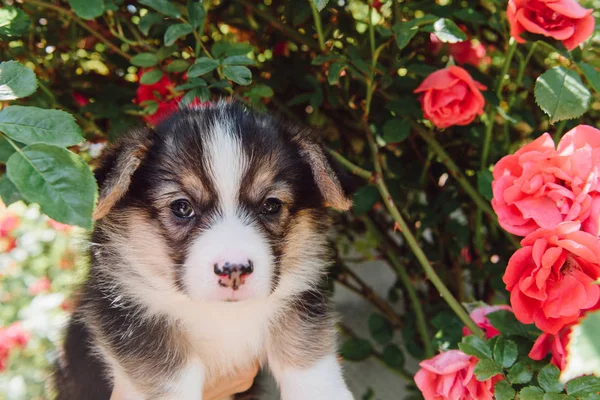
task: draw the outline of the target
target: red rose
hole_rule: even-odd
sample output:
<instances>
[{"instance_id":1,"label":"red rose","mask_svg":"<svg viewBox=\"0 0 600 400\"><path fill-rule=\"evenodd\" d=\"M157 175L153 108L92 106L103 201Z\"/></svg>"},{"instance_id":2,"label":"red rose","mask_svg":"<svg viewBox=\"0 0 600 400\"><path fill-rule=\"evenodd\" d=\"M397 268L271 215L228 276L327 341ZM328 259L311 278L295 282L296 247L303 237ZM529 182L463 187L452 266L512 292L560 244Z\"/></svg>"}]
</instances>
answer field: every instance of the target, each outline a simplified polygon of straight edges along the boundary
<instances>
[{"instance_id":1,"label":"red rose","mask_svg":"<svg viewBox=\"0 0 600 400\"><path fill-rule=\"evenodd\" d=\"M519 43L526 42L520 35L525 31L546 36L561 41L568 50L572 50L592 35L595 25L595 21L592 15L593 10L584 8L575 0L510 0L508 4L507 15L510 24L511 36Z\"/></svg>"},{"instance_id":2,"label":"red rose","mask_svg":"<svg viewBox=\"0 0 600 400\"><path fill-rule=\"evenodd\" d=\"M425 400L460 400L465 399L492 400L494 384L499 380L499 377L494 377L485 381L481 382L477 380L474 374L474 369L478 361L477 358L467 355L459 350L448 350L430 359L420 362L421 369L416 374L414 378L417 386L422 393Z\"/></svg>"},{"instance_id":3,"label":"red rose","mask_svg":"<svg viewBox=\"0 0 600 400\"><path fill-rule=\"evenodd\" d=\"M7 328L0 328L0 372L6 369L8 359L10 352L14 347L18 347L22 348L25 347L29 339L29 335L22 327L20 322L15 322Z\"/></svg>"},{"instance_id":4,"label":"red rose","mask_svg":"<svg viewBox=\"0 0 600 400\"><path fill-rule=\"evenodd\" d=\"M583 230L597 236L599 230L598 221L600 217L600 174L597 166L600 159L600 130L582 124L563 136L556 151L552 138L546 133L534 141L524 146L514 154L503 157L494 167L493 196L492 205L498 217L500 225L507 231L516 235L525 236L539 228L551 229L563 221L582 221Z\"/></svg>"},{"instance_id":5,"label":"red rose","mask_svg":"<svg viewBox=\"0 0 600 400\"><path fill-rule=\"evenodd\" d=\"M582 312L596 307L600 299L600 287L592 283L600 276L600 243L596 237L580 230L580 222L564 222L552 229L540 229L524 238L521 243L523 247L515 252L509 261L503 280L510 295L511 304L517 319L526 324L535 323L538 328L550 334L556 334L564 327L574 322L581 316Z\"/></svg>"},{"instance_id":6,"label":"red rose","mask_svg":"<svg viewBox=\"0 0 600 400\"><path fill-rule=\"evenodd\" d=\"M78 92L73 92L73 99L80 107L84 107L85 106L89 103L89 99L82 94Z\"/></svg>"},{"instance_id":7,"label":"red rose","mask_svg":"<svg viewBox=\"0 0 600 400\"><path fill-rule=\"evenodd\" d=\"M494 306L485 306L479 307L470 312L470 316L477 326L481 328L485 333L487 338L489 339L496 336L500 334L500 333L491 323L487 317L487 314L502 310L512 311L511 307L507 305L498 305ZM472 333L469 328L465 326L463 329L463 335L466 336L471 335Z\"/></svg>"},{"instance_id":8,"label":"red rose","mask_svg":"<svg viewBox=\"0 0 600 400\"><path fill-rule=\"evenodd\" d=\"M414 92L421 93L420 100L425 118L429 119L437 128L444 128L454 125L469 125L477 115L482 115L485 102L480 90L486 90L485 86L474 80L466 70L456 65L434 72L428 76Z\"/></svg>"},{"instance_id":9,"label":"red rose","mask_svg":"<svg viewBox=\"0 0 600 400\"><path fill-rule=\"evenodd\" d=\"M564 370L567 360L567 346L569 342L572 326L567 326L556 334L542 333L535 342L529 354L529 357L534 360L543 360L550 351L552 355L551 363L558 367L562 371Z\"/></svg>"}]
</instances>

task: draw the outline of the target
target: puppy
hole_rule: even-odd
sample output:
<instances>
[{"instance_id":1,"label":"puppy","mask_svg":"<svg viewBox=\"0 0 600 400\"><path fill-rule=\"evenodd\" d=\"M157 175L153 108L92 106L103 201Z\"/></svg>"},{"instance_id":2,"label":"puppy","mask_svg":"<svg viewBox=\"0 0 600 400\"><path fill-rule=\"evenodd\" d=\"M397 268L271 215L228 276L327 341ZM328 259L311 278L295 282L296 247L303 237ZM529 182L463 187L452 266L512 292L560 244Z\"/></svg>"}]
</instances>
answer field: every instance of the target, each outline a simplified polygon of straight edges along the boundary
<instances>
[{"instance_id":1,"label":"puppy","mask_svg":"<svg viewBox=\"0 0 600 400\"><path fill-rule=\"evenodd\" d=\"M328 207L347 211L352 203L322 147L304 130L247 110L241 105L222 102L208 107L183 110L153 129L139 129L126 136L105 155L96 175L101 189L95 217L97 223L92 235L90 272L67 331L65 346L55 373L55 388L59 400L109 400L114 380L124 387L127 399L201 399L205 380L223 379L257 362L268 365L278 384L284 400L347 400L353 398L346 386L336 355L335 321L319 284L325 276L327 252Z\"/></svg>"}]
</instances>

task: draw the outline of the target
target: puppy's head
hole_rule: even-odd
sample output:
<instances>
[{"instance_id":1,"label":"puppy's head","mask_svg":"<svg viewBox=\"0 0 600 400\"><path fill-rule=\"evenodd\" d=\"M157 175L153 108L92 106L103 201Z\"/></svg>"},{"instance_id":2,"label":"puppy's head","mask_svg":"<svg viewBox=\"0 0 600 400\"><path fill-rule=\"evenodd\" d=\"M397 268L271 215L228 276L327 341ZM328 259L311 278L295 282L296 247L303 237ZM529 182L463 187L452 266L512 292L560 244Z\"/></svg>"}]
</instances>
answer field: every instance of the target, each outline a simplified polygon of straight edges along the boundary
<instances>
[{"instance_id":1,"label":"puppy's head","mask_svg":"<svg viewBox=\"0 0 600 400\"><path fill-rule=\"evenodd\" d=\"M125 137L106 157L96 173L101 189L95 217L106 241L116 240L111 235L120 237L122 258L128 259L140 284L181 291L194 300L233 301L266 297L279 289L287 292L316 283L322 270L327 222L326 207L347 210L352 204L322 148L307 132L281 123L270 117L252 112L236 104L220 103L214 106L181 111L152 130L137 131Z\"/></svg>"}]
</instances>

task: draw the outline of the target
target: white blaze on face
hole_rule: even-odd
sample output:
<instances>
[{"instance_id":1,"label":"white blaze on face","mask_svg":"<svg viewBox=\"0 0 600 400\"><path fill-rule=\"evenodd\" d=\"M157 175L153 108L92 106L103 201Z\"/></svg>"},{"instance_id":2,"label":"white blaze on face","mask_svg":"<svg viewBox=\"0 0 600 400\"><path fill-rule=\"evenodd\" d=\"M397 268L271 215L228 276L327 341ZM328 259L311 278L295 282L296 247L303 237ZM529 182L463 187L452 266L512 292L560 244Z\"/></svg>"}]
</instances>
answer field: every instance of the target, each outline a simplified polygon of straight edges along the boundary
<instances>
[{"instance_id":1,"label":"white blaze on face","mask_svg":"<svg viewBox=\"0 0 600 400\"><path fill-rule=\"evenodd\" d=\"M204 163L207 175L216 191L218 208L219 213L215 215L209 227L198 236L190 247L185 263L184 282L188 294L195 300L241 300L255 298L263 298L269 295L271 290L271 279L274 260L267 240L247 215L243 215L239 202L240 185L249 163L248 157L244 152L241 144L234 131L235 127L225 122L216 122L204 146ZM227 262L231 264L245 264L252 261L254 271L244 279L245 283L236 290L219 286L219 277L214 273L214 264L222 265Z\"/></svg>"}]
</instances>

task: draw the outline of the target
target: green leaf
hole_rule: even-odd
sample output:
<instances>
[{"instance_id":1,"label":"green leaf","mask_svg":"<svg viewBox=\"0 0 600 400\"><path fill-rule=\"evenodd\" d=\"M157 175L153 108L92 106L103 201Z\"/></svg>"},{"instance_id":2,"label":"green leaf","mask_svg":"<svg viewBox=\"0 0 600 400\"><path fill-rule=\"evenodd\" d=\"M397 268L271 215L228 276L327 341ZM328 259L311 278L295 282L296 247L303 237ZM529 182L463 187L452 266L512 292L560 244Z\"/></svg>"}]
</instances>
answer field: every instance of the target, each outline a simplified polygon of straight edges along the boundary
<instances>
[{"instance_id":1,"label":"green leaf","mask_svg":"<svg viewBox=\"0 0 600 400\"><path fill-rule=\"evenodd\" d=\"M175 43L178 38L187 36L188 34L192 33L193 29L192 26L186 23L179 24L174 24L170 26L166 31L164 35L164 43L166 46L170 46Z\"/></svg>"},{"instance_id":2,"label":"green leaf","mask_svg":"<svg viewBox=\"0 0 600 400\"><path fill-rule=\"evenodd\" d=\"M486 200L490 201L493 197L492 186L493 176L490 170L484 170L477 173L477 183L478 189L480 193Z\"/></svg>"},{"instance_id":3,"label":"green leaf","mask_svg":"<svg viewBox=\"0 0 600 400\"><path fill-rule=\"evenodd\" d=\"M507 378L511 383L516 384L524 384L530 382L533 376L533 374L529 367L520 362L515 363L508 371Z\"/></svg>"},{"instance_id":4,"label":"green leaf","mask_svg":"<svg viewBox=\"0 0 600 400\"><path fill-rule=\"evenodd\" d=\"M248 92L246 92L249 97L266 98L271 98L274 94L272 88L266 85L262 84L257 84L252 87Z\"/></svg>"},{"instance_id":5,"label":"green leaf","mask_svg":"<svg viewBox=\"0 0 600 400\"><path fill-rule=\"evenodd\" d=\"M600 94L600 72L593 66L589 64L583 62L579 62L578 65L582 71L585 77L588 82L592 87L596 93Z\"/></svg>"},{"instance_id":6,"label":"green leaf","mask_svg":"<svg viewBox=\"0 0 600 400\"><path fill-rule=\"evenodd\" d=\"M206 16L206 12L202 1L194 0L189 0L188 5L188 16L189 22L194 29L203 26Z\"/></svg>"},{"instance_id":7,"label":"green leaf","mask_svg":"<svg viewBox=\"0 0 600 400\"><path fill-rule=\"evenodd\" d=\"M363 339L353 338L348 340L343 343L340 349L340 353L343 358L350 361L360 361L365 359L371 354L372 350L372 346L370 342Z\"/></svg>"},{"instance_id":8,"label":"green leaf","mask_svg":"<svg viewBox=\"0 0 600 400\"><path fill-rule=\"evenodd\" d=\"M252 74L250 70L246 67L242 66L224 66L222 71L224 76L234 82L241 85L247 85L251 83L252 79Z\"/></svg>"},{"instance_id":9,"label":"green leaf","mask_svg":"<svg viewBox=\"0 0 600 400\"><path fill-rule=\"evenodd\" d=\"M140 30L143 34L147 36L149 33L150 28L155 24L162 21L165 18L161 15L156 13L151 12L148 12L145 16L140 19L138 26Z\"/></svg>"},{"instance_id":10,"label":"green leaf","mask_svg":"<svg viewBox=\"0 0 600 400\"><path fill-rule=\"evenodd\" d=\"M586 376L581 376L571 380L566 384L566 391L570 396L574 396L578 398L583 398L590 395L600 393L600 378L592 375L588 375Z\"/></svg>"},{"instance_id":11,"label":"green leaf","mask_svg":"<svg viewBox=\"0 0 600 400\"><path fill-rule=\"evenodd\" d=\"M37 88L37 81L34 73L31 69L26 67L15 61L0 62L0 101L8 100L12 100L29 96L35 92Z\"/></svg>"},{"instance_id":12,"label":"green leaf","mask_svg":"<svg viewBox=\"0 0 600 400\"><path fill-rule=\"evenodd\" d=\"M573 327L570 339L567 363L563 378L565 380L582 375L591 375L593 374L600 375L600 342L598 339L598 332L600 332L600 311L594 311L587 314L578 324Z\"/></svg>"},{"instance_id":13,"label":"green leaf","mask_svg":"<svg viewBox=\"0 0 600 400\"><path fill-rule=\"evenodd\" d=\"M395 35L397 45L400 50L404 49L409 43L412 38L418 33L419 27L414 25L410 22L400 22L395 24L392 29Z\"/></svg>"},{"instance_id":14,"label":"green leaf","mask_svg":"<svg viewBox=\"0 0 600 400\"><path fill-rule=\"evenodd\" d=\"M330 0L309 0L313 2L319 12L323 10L327 5L329 1Z\"/></svg>"},{"instance_id":15,"label":"green leaf","mask_svg":"<svg viewBox=\"0 0 600 400\"><path fill-rule=\"evenodd\" d=\"M204 79L198 78L190 78L187 83L175 87L175 90L186 90L195 88L200 87L206 87L207 85L206 81Z\"/></svg>"},{"instance_id":16,"label":"green leaf","mask_svg":"<svg viewBox=\"0 0 600 400\"><path fill-rule=\"evenodd\" d=\"M58 146L71 146L83 141L82 132L71 115L63 111L57 110L46 110L35 107L15 106L10 106L0 111L0 131L8 136L12 139L25 144L42 143L50 144Z\"/></svg>"},{"instance_id":17,"label":"green leaf","mask_svg":"<svg viewBox=\"0 0 600 400\"><path fill-rule=\"evenodd\" d=\"M393 337L394 331L392 324L385 318L379 314L374 313L369 316L368 324L369 330L371 335L375 341L383 345L389 343Z\"/></svg>"},{"instance_id":18,"label":"green leaf","mask_svg":"<svg viewBox=\"0 0 600 400\"><path fill-rule=\"evenodd\" d=\"M188 69L188 77L196 77L201 76L216 69L219 65L219 61L205 57L201 57L195 60L197 61Z\"/></svg>"},{"instance_id":19,"label":"green leaf","mask_svg":"<svg viewBox=\"0 0 600 400\"><path fill-rule=\"evenodd\" d=\"M506 380L500 380L495 384L494 389L494 398L497 400L513 400L516 394L516 392Z\"/></svg>"},{"instance_id":20,"label":"green leaf","mask_svg":"<svg viewBox=\"0 0 600 400\"><path fill-rule=\"evenodd\" d=\"M460 20L467 22L479 24L485 24L487 21L487 17L480 12L476 11L472 8L464 8L453 13L453 16Z\"/></svg>"},{"instance_id":21,"label":"green leaf","mask_svg":"<svg viewBox=\"0 0 600 400\"><path fill-rule=\"evenodd\" d=\"M329 67L327 76L328 78L328 82L330 85L334 85L339 83L340 77L342 71L346 66L347 65L343 62L332 62Z\"/></svg>"},{"instance_id":22,"label":"green leaf","mask_svg":"<svg viewBox=\"0 0 600 400\"><path fill-rule=\"evenodd\" d=\"M475 375L479 381L484 381L499 374L502 374L503 371L500 365L494 361L487 359L483 359L478 362L474 370Z\"/></svg>"},{"instance_id":23,"label":"green leaf","mask_svg":"<svg viewBox=\"0 0 600 400\"><path fill-rule=\"evenodd\" d=\"M235 56L230 56L226 58L222 61L222 65L236 65L240 66L253 65L255 64L255 61L243 55L233 55Z\"/></svg>"},{"instance_id":24,"label":"green leaf","mask_svg":"<svg viewBox=\"0 0 600 400\"><path fill-rule=\"evenodd\" d=\"M29 28L31 24L31 21L29 17L25 12L18 8L10 6L3 6L0 10L0 37L5 37L10 38L22 36Z\"/></svg>"},{"instance_id":25,"label":"green leaf","mask_svg":"<svg viewBox=\"0 0 600 400\"><path fill-rule=\"evenodd\" d=\"M524 388L519 392L519 399L522 400L543 400L544 396L544 391L538 387L533 386L529 386Z\"/></svg>"},{"instance_id":26,"label":"green leaf","mask_svg":"<svg viewBox=\"0 0 600 400\"><path fill-rule=\"evenodd\" d=\"M10 180L5 173L0 179L0 197L3 203L7 206L18 201L23 200L18 190Z\"/></svg>"},{"instance_id":27,"label":"green leaf","mask_svg":"<svg viewBox=\"0 0 600 400\"><path fill-rule=\"evenodd\" d=\"M162 14L174 18L181 18L181 13L173 3L172 1L168 0L138 0L139 3L147 6L152 8Z\"/></svg>"},{"instance_id":28,"label":"green leaf","mask_svg":"<svg viewBox=\"0 0 600 400\"><path fill-rule=\"evenodd\" d=\"M537 377L540 387L544 389L548 393L558 393L562 392L564 388L564 384L559 381L560 374L560 370L556 366L549 364L540 370Z\"/></svg>"},{"instance_id":29,"label":"green leaf","mask_svg":"<svg viewBox=\"0 0 600 400\"><path fill-rule=\"evenodd\" d=\"M192 102L197 98L202 102L210 100L210 90L205 86L201 86L203 87L198 87L193 89L187 93L182 99L180 103L180 108L183 108Z\"/></svg>"},{"instance_id":30,"label":"green leaf","mask_svg":"<svg viewBox=\"0 0 600 400\"><path fill-rule=\"evenodd\" d=\"M466 35L453 21L446 18L440 18L429 27L425 28L426 30L430 30L441 42L446 43L455 43L463 41L467 39Z\"/></svg>"},{"instance_id":31,"label":"green leaf","mask_svg":"<svg viewBox=\"0 0 600 400\"><path fill-rule=\"evenodd\" d=\"M100 16L104 13L104 0L69 0L69 4L77 16L81 17L82 19L89 20L96 18Z\"/></svg>"},{"instance_id":32,"label":"green leaf","mask_svg":"<svg viewBox=\"0 0 600 400\"><path fill-rule=\"evenodd\" d=\"M380 195L378 190L375 186L371 185L367 185L360 188L356 191L353 197L353 212L357 215L365 214L372 209L376 202L380 200Z\"/></svg>"},{"instance_id":33,"label":"green leaf","mask_svg":"<svg viewBox=\"0 0 600 400\"><path fill-rule=\"evenodd\" d=\"M172 56L174 51L176 50L176 46L175 45L172 45L168 46L162 46L156 53L156 55L159 61L161 61L168 58Z\"/></svg>"},{"instance_id":34,"label":"green leaf","mask_svg":"<svg viewBox=\"0 0 600 400\"><path fill-rule=\"evenodd\" d=\"M343 59L341 55L333 53L329 54L321 55L318 55L312 59L311 64L311 65L315 66L322 65L328 62L335 61L339 61Z\"/></svg>"},{"instance_id":35,"label":"green leaf","mask_svg":"<svg viewBox=\"0 0 600 400\"><path fill-rule=\"evenodd\" d=\"M96 180L86 163L75 154L65 149L45 144L33 144L23 148L21 153L16 152L9 159L7 163L7 173L9 177L25 199L39 204L43 212L51 218L63 223L90 228L92 224L91 217L96 198L97 189Z\"/></svg>"},{"instance_id":36,"label":"green leaf","mask_svg":"<svg viewBox=\"0 0 600 400\"><path fill-rule=\"evenodd\" d=\"M174 60L166 66L166 71L169 72L182 72L189 68L189 64L187 61L183 60Z\"/></svg>"},{"instance_id":37,"label":"green leaf","mask_svg":"<svg viewBox=\"0 0 600 400\"><path fill-rule=\"evenodd\" d=\"M506 310L500 310L486 315L494 327L504 335L509 336L515 335L524 337L533 341L537 339L541 333L533 324L526 325L518 321L514 315L514 313Z\"/></svg>"},{"instance_id":38,"label":"green leaf","mask_svg":"<svg viewBox=\"0 0 600 400\"><path fill-rule=\"evenodd\" d=\"M386 365L394 369L398 370L402 370L404 366L405 362L405 357L403 352L397 345L393 344L388 344L384 349L382 354L382 358Z\"/></svg>"},{"instance_id":39,"label":"green leaf","mask_svg":"<svg viewBox=\"0 0 600 400\"><path fill-rule=\"evenodd\" d=\"M15 151L14 147L10 144L8 140L2 135L0 135L0 161L1 163L5 163L8 159Z\"/></svg>"},{"instance_id":40,"label":"green leaf","mask_svg":"<svg viewBox=\"0 0 600 400\"><path fill-rule=\"evenodd\" d=\"M147 115L152 115L157 112L159 105L158 101L152 100L146 100L139 104L144 108L144 113Z\"/></svg>"},{"instance_id":41,"label":"green leaf","mask_svg":"<svg viewBox=\"0 0 600 400\"><path fill-rule=\"evenodd\" d=\"M551 123L563 120L578 118L587 111L591 95L587 88L584 86L579 77L574 71L568 70L562 67L554 67L542 74L537 80L535 84L534 93L536 102L545 113L549 115Z\"/></svg>"},{"instance_id":42,"label":"green leaf","mask_svg":"<svg viewBox=\"0 0 600 400\"><path fill-rule=\"evenodd\" d=\"M387 121L384 125L382 129L383 133L383 140L387 143L398 143L403 141L409 136L410 132L410 124L407 120L395 118Z\"/></svg>"},{"instance_id":43,"label":"green leaf","mask_svg":"<svg viewBox=\"0 0 600 400\"><path fill-rule=\"evenodd\" d=\"M492 359L492 351L487 343L480 338L474 335L470 335L463 338L462 343L459 343L459 347L465 354L469 355L474 356L480 359Z\"/></svg>"},{"instance_id":44,"label":"green leaf","mask_svg":"<svg viewBox=\"0 0 600 400\"><path fill-rule=\"evenodd\" d=\"M157 65L159 61L157 56L155 54L151 53L139 53L131 58L130 62L133 65L141 67L151 67Z\"/></svg>"},{"instance_id":45,"label":"green leaf","mask_svg":"<svg viewBox=\"0 0 600 400\"><path fill-rule=\"evenodd\" d=\"M566 394L558 393L545 393L543 399L544 400L562 400L567 398L567 396Z\"/></svg>"},{"instance_id":46,"label":"green leaf","mask_svg":"<svg viewBox=\"0 0 600 400\"><path fill-rule=\"evenodd\" d=\"M504 368L508 368L512 366L515 362L517 358L518 354L518 349L516 344L514 341L499 337L495 343L493 352L494 360L500 364Z\"/></svg>"},{"instance_id":47,"label":"green leaf","mask_svg":"<svg viewBox=\"0 0 600 400\"><path fill-rule=\"evenodd\" d=\"M144 72L140 79L140 83L146 85L150 85L155 83L159 81L163 76L163 72L159 69L152 69L152 70Z\"/></svg>"}]
</instances>

